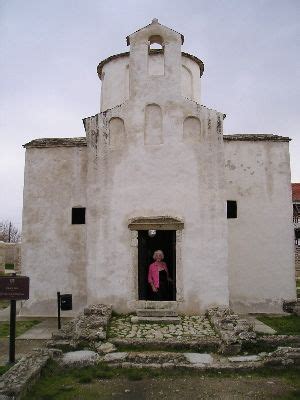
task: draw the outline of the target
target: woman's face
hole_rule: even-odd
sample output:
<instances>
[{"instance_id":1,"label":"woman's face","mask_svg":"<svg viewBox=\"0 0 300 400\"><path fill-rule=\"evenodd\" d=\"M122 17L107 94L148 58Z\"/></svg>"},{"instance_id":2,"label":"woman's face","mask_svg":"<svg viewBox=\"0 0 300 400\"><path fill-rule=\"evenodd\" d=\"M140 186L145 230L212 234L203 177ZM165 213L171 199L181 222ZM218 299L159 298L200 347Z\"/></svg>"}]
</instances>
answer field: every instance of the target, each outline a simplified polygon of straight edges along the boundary
<instances>
[{"instance_id":1,"label":"woman's face","mask_svg":"<svg viewBox=\"0 0 300 400\"><path fill-rule=\"evenodd\" d=\"M163 257L161 253L159 251L157 254L156 252L154 259L157 261L162 261Z\"/></svg>"}]
</instances>

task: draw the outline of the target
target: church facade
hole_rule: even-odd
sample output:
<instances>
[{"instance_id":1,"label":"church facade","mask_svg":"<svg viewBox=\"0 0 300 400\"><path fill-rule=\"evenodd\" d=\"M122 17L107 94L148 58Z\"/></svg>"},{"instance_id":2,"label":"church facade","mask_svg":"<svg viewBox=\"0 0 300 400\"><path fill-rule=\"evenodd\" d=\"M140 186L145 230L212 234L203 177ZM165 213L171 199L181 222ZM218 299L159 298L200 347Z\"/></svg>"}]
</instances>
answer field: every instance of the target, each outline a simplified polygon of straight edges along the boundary
<instances>
[{"instance_id":1,"label":"church facade","mask_svg":"<svg viewBox=\"0 0 300 400\"><path fill-rule=\"evenodd\" d=\"M150 24L128 36L126 41L131 51L109 57L98 65L98 74L102 82L100 114L83 119L86 137L37 139L26 144L22 247L22 273L31 278L31 297L23 306L23 314L54 315L56 311L56 292L73 293L74 313L88 304L99 303L112 304L117 312L131 312L138 308L167 307L188 314L204 312L211 305L230 305L236 312L282 312L282 301L296 299L289 152L289 138L275 135L223 135L224 114L201 105L201 79L204 69L202 60L181 51L184 36L154 20ZM158 249L163 250L171 279L168 298L161 302L153 302L147 276L153 252Z\"/></svg>"}]
</instances>

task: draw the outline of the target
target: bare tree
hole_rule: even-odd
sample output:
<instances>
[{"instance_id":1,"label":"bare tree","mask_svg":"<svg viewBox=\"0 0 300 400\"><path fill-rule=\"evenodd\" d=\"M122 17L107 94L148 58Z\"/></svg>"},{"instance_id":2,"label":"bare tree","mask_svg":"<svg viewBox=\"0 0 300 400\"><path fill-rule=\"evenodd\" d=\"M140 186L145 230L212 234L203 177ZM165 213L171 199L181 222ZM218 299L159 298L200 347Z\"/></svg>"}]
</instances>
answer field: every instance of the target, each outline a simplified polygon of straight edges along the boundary
<instances>
[{"instance_id":1,"label":"bare tree","mask_svg":"<svg viewBox=\"0 0 300 400\"><path fill-rule=\"evenodd\" d=\"M0 221L0 240L6 242L10 242L15 243L21 241L21 234L16 226L10 221L6 220L7 221Z\"/></svg>"}]
</instances>

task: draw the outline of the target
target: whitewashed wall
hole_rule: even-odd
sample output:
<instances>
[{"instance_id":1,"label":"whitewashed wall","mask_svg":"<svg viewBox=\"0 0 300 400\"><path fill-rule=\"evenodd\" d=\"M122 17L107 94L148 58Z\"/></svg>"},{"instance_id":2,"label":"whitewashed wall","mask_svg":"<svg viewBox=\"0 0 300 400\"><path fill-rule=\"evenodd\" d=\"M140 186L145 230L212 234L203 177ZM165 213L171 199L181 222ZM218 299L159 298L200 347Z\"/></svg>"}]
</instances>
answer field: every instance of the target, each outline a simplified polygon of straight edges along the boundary
<instances>
[{"instance_id":1,"label":"whitewashed wall","mask_svg":"<svg viewBox=\"0 0 300 400\"><path fill-rule=\"evenodd\" d=\"M229 280L230 302L237 312L282 312L282 300L295 299L295 278L292 215L291 188L288 142L266 141L225 141L225 171L227 190L227 200L237 200L237 207L238 219L228 219L229 249Z\"/></svg>"},{"instance_id":2,"label":"whitewashed wall","mask_svg":"<svg viewBox=\"0 0 300 400\"><path fill-rule=\"evenodd\" d=\"M78 311L86 302L86 254L85 250L86 240L86 225L71 225L71 207L86 206L86 147L55 147L53 148L30 148L26 149L25 179L23 201L22 263L22 273L30 277L30 299L25 302L22 310L23 314L46 315L55 315L57 306L56 299L57 290L63 293L74 293L74 312Z\"/></svg>"},{"instance_id":3,"label":"whitewashed wall","mask_svg":"<svg viewBox=\"0 0 300 400\"><path fill-rule=\"evenodd\" d=\"M102 112L124 103L125 101L129 99L129 56L125 53L103 65L101 77L102 82L100 108ZM181 92L182 96L191 100L201 103L200 82L200 69L198 64L190 58L182 54L181 59L182 67L181 72L178 76L177 86L181 84ZM148 54L148 50L144 55L147 61L147 71L150 76L157 77L161 77L165 74L164 65L164 54Z\"/></svg>"}]
</instances>

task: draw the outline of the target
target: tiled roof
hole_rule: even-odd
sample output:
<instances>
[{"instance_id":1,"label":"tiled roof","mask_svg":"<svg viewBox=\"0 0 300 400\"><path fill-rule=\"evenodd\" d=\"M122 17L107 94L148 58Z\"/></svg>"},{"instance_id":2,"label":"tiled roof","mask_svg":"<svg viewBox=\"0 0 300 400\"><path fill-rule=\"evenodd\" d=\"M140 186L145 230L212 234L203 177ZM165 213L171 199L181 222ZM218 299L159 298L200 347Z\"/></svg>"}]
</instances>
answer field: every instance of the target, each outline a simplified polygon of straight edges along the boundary
<instances>
[{"instance_id":1,"label":"tiled roof","mask_svg":"<svg viewBox=\"0 0 300 400\"><path fill-rule=\"evenodd\" d=\"M300 183L292 183L292 200L295 201L300 201Z\"/></svg>"},{"instance_id":2,"label":"tiled roof","mask_svg":"<svg viewBox=\"0 0 300 400\"><path fill-rule=\"evenodd\" d=\"M279 136L280 135L266 134L234 134L232 135L223 135L224 140L233 141L276 141L287 142L291 140L289 137Z\"/></svg>"},{"instance_id":3,"label":"tiled roof","mask_svg":"<svg viewBox=\"0 0 300 400\"><path fill-rule=\"evenodd\" d=\"M86 146L86 137L75 137L71 138L47 138L35 139L23 145L24 148L30 148L34 147L36 148L57 147L82 147Z\"/></svg>"},{"instance_id":4,"label":"tiled roof","mask_svg":"<svg viewBox=\"0 0 300 400\"><path fill-rule=\"evenodd\" d=\"M35 139L23 145L24 148L36 148L59 147L83 147L87 146L86 137L76 137L72 138L47 138ZM225 141L273 141L286 142L291 140L290 138L276 135L266 134L239 134L235 135L224 135L223 137Z\"/></svg>"},{"instance_id":5,"label":"tiled roof","mask_svg":"<svg viewBox=\"0 0 300 400\"><path fill-rule=\"evenodd\" d=\"M105 64L115 59L123 57L127 57L130 56L130 52L124 52L122 53L116 54L109 57L103 60L98 64L97 71L99 77L101 80L102 71ZM184 52L180 53L185 57L189 58L198 64L200 69L200 76L202 76L204 71L204 63L197 57L188 53ZM159 49L151 49L149 54L158 54L163 53L163 50Z\"/></svg>"},{"instance_id":6,"label":"tiled roof","mask_svg":"<svg viewBox=\"0 0 300 400\"><path fill-rule=\"evenodd\" d=\"M184 36L178 32L173 29L170 28L166 26L159 23L157 19L153 19L151 23L146 26L139 29L134 32L126 37L127 46L128 45L130 45L130 36L138 32L147 28L153 24L156 24L168 29L180 35L181 37L182 45L184 42Z\"/></svg>"}]
</instances>

